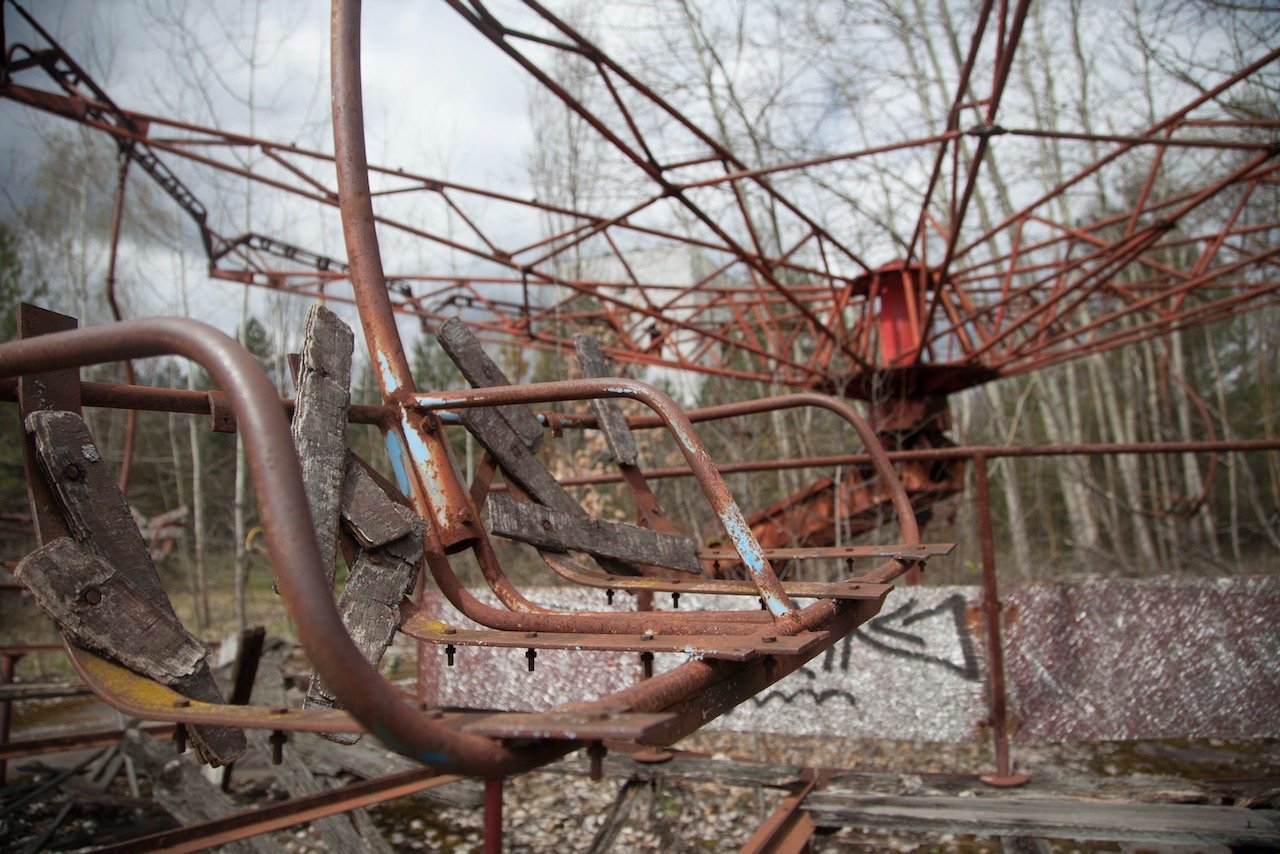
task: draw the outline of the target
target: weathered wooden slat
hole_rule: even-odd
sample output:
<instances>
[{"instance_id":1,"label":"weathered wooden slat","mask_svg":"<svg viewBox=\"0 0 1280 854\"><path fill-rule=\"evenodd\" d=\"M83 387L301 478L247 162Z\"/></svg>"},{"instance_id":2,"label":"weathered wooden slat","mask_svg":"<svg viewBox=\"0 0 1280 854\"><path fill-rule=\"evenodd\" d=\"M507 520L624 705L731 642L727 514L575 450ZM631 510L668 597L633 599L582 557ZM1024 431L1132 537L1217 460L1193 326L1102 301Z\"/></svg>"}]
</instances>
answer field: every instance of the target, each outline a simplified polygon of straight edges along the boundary
<instances>
[{"instance_id":1,"label":"weathered wooden slat","mask_svg":"<svg viewBox=\"0 0 1280 854\"><path fill-rule=\"evenodd\" d=\"M195 764L174 753L171 745L161 744L150 736L135 729L126 730L122 746L124 752L151 781L153 798L181 824L194 824L232 814L241 810L231 798L206 779ZM243 854L269 854L279 849L274 843L265 839L247 839L227 844L221 850Z\"/></svg>"},{"instance_id":2,"label":"weathered wooden slat","mask_svg":"<svg viewBox=\"0 0 1280 854\"><path fill-rule=\"evenodd\" d=\"M59 510L73 539L100 557L119 586L128 587L133 597L147 602L159 622L185 632L160 582L147 547L119 488L115 477L102 458L84 421L76 413L44 410L29 414L25 427L33 439L44 479L56 497ZM191 733L193 746L213 765L234 761L246 748L242 732L224 727L194 727ZM192 699L221 703L223 699L204 656L204 645L200 644L200 661L166 684ZM147 623L133 624L118 648L101 650L105 655L131 667L125 659L133 649L142 648L151 629L140 631ZM160 677L138 670L154 679Z\"/></svg>"},{"instance_id":3,"label":"weathered wooden slat","mask_svg":"<svg viewBox=\"0 0 1280 854\"><path fill-rule=\"evenodd\" d=\"M333 312L321 305L313 305L308 312L304 343L297 380L296 404L291 429L302 466L304 485L328 582L332 586L335 570L336 532L344 472L346 417L349 401L350 371L354 339L352 331Z\"/></svg>"},{"instance_id":4,"label":"weathered wooden slat","mask_svg":"<svg viewBox=\"0 0 1280 854\"><path fill-rule=\"evenodd\" d=\"M537 458L520 442L519 438L493 409L487 408L462 409L460 416L463 423L475 436L482 446L494 456L507 476L539 503L565 513L586 516L585 512L563 486L556 481Z\"/></svg>"},{"instance_id":5,"label":"weathered wooden slat","mask_svg":"<svg viewBox=\"0 0 1280 854\"><path fill-rule=\"evenodd\" d=\"M366 548L376 548L411 534L416 517L409 509L389 499L355 454L347 450L340 509L341 516L347 530Z\"/></svg>"},{"instance_id":6,"label":"weathered wooden slat","mask_svg":"<svg viewBox=\"0 0 1280 854\"><path fill-rule=\"evenodd\" d=\"M476 387L504 386L512 384L500 367L485 353L480 343L464 322L455 317L444 322L437 333L437 340L448 356L458 367L469 382ZM543 439L543 427L529 408L523 405L506 405L496 408L500 415L529 451L537 451Z\"/></svg>"},{"instance_id":7,"label":"weathered wooden slat","mask_svg":"<svg viewBox=\"0 0 1280 854\"><path fill-rule=\"evenodd\" d=\"M223 701L206 663L206 647L183 627L169 608L162 607L161 601L139 591L124 575L83 544L63 536L24 557L17 570L18 579L29 589L38 605L76 645L108 657L133 670L193 698L213 702ZM240 757L246 746L241 731L224 727L192 727L192 743L206 760L214 764L226 764Z\"/></svg>"},{"instance_id":8,"label":"weathered wooden slat","mask_svg":"<svg viewBox=\"0 0 1280 854\"><path fill-rule=\"evenodd\" d=\"M35 441L38 456L45 479L56 495L59 508L72 538L88 545L147 597L155 598L160 608L170 615L174 613L149 556L149 551L132 514L119 490L115 474L104 461L85 422L78 414L62 411L40 411L28 416L26 428Z\"/></svg>"},{"instance_id":9,"label":"weathered wooden slat","mask_svg":"<svg viewBox=\"0 0 1280 854\"><path fill-rule=\"evenodd\" d=\"M1049 838L1154 844L1207 844L1266 846L1280 846L1280 822L1262 811L1220 806L1169 804L1142 804L1045 797L987 797L886 796L826 791L810 794L803 807L820 826L853 826L954 834L1043 836Z\"/></svg>"},{"instance_id":10,"label":"weathered wooden slat","mask_svg":"<svg viewBox=\"0 0 1280 854\"><path fill-rule=\"evenodd\" d=\"M587 854L604 854L611 850L618 835L626 823L639 796L647 787L644 781L636 779L629 779L623 784L614 802L587 850Z\"/></svg>"},{"instance_id":11,"label":"weathered wooden slat","mask_svg":"<svg viewBox=\"0 0 1280 854\"><path fill-rule=\"evenodd\" d=\"M375 665L380 661L400 623L400 605L412 590L422 556L424 528L422 522L410 511L389 497L356 456L348 452L346 469L348 485L344 482L342 514L345 527L361 545L351 563L349 576L338 603L338 610L352 639L367 661ZM314 670L308 687L307 704L335 708L341 705ZM331 733L324 736L340 743L353 744L360 737L353 733ZM399 537L388 538L398 531Z\"/></svg>"},{"instance_id":12,"label":"weathered wooden slat","mask_svg":"<svg viewBox=\"0 0 1280 854\"><path fill-rule=\"evenodd\" d=\"M360 549L350 571L349 578L338 603L338 610L353 641L367 661L375 665L381 660L400 623L400 606L412 590L422 555L423 532L419 523L410 535L375 549ZM313 672L307 695L307 704L335 708L341 706L317 672ZM336 733L325 736L346 743L354 743L358 738L358 734Z\"/></svg>"},{"instance_id":13,"label":"weathered wooden slat","mask_svg":"<svg viewBox=\"0 0 1280 854\"><path fill-rule=\"evenodd\" d=\"M617 400L612 398L601 398L590 401L596 415L599 428L603 433L614 460L621 465L636 465L638 456L637 448L634 437L628 425ZM610 375L598 342L591 334L577 333L573 339L576 353L583 377L605 377Z\"/></svg>"},{"instance_id":14,"label":"weathered wooden slat","mask_svg":"<svg viewBox=\"0 0 1280 854\"><path fill-rule=\"evenodd\" d=\"M560 512L533 504L515 501L505 495L492 495L489 502L491 531L496 534L540 547L562 551L581 551L597 556L697 573L700 569L696 543L690 538L651 530L627 523L616 522Z\"/></svg>"}]
</instances>

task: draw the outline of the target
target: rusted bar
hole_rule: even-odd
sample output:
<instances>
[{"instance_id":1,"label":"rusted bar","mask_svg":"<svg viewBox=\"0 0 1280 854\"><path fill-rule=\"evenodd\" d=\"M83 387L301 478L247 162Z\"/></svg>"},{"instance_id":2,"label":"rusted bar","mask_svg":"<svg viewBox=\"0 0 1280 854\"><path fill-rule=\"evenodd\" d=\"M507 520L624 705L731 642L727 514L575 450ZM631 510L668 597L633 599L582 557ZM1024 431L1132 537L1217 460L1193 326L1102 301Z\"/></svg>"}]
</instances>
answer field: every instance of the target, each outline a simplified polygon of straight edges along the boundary
<instances>
[{"instance_id":1,"label":"rusted bar","mask_svg":"<svg viewBox=\"0 0 1280 854\"><path fill-rule=\"evenodd\" d=\"M500 778L491 778L484 781L484 827L483 848L484 854L502 854L503 848L503 790L504 780Z\"/></svg>"},{"instance_id":2,"label":"rusted bar","mask_svg":"<svg viewBox=\"0 0 1280 854\"><path fill-rule=\"evenodd\" d=\"M0 758L5 760L45 754L112 746L117 745L123 740L124 730L97 730L86 732L80 732L68 735L17 740L0 746ZM166 723L142 725L138 729L156 739L167 740L173 737L176 725Z\"/></svg>"},{"instance_id":3,"label":"rusted bar","mask_svg":"<svg viewBox=\"0 0 1280 854\"><path fill-rule=\"evenodd\" d=\"M91 407L214 416L208 392L105 382L82 381L80 385L81 402L86 406ZM399 411L393 406L352 405L348 411L348 421L359 424L380 426L395 418ZM0 400L13 402L17 400L17 380L10 378L0 380ZM294 410L293 399L280 398L279 405L290 418Z\"/></svg>"},{"instance_id":4,"label":"rusted bar","mask_svg":"<svg viewBox=\"0 0 1280 854\"><path fill-rule=\"evenodd\" d=\"M1280 440L1222 440L1218 441L1199 441L1143 443L1098 443L1074 445L1000 446L961 446L903 451L886 451L886 458L891 461L916 461L970 459L980 455L989 459L1034 457L1144 454L1237 453L1280 451ZM841 454L790 458L786 459L721 463L716 468L723 474L730 474L810 468L819 468L868 463L873 460L869 454ZM567 486L583 486L622 482L621 476L615 472L562 478L561 484ZM692 476L692 470L686 466L668 466L644 470L644 477L651 479L666 479ZM491 490L498 492L506 490L505 484L494 484Z\"/></svg>"},{"instance_id":5,"label":"rusted bar","mask_svg":"<svg viewBox=\"0 0 1280 854\"><path fill-rule=\"evenodd\" d=\"M12 712L12 702L8 699L0 700L0 752L8 749L11 728ZM21 658L21 653L17 654L6 652L0 657L0 685L8 685L13 683L17 661ZM7 758L0 758L0 788L5 787L7 780Z\"/></svg>"},{"instance_id":6,"label":"rusted bar","mask_svg":"<svg viewBox=\"0 0 1280 854\"><path fill-rule=\"evenodd\" d=\"M100 854L163 850L171 854L200 851L295 825L379 803L457 781L462 778L450 775L436 775L427 769L410 771L378 780L364 781L204 822L129 840L99 849Z\"/></svg>"},{"instance_id":7,"label":"rusted bar","mask_svg":"<svg viewBox=\"0 0 1280 854\"><path fill-rule=\"evenodd\" d=\"M995 752L996 770L994 774L981 775L980 779L991 786L1011 787L1025 784L1030 778L1024 774L1011 773L1004 672L1004 654L1001 628L1002 608L999 600L992 526L987 458L979 455L973 458L977 502L976 523L982 561L984 623L987 637L990 721Z\"/></svg>"}]
</instances>

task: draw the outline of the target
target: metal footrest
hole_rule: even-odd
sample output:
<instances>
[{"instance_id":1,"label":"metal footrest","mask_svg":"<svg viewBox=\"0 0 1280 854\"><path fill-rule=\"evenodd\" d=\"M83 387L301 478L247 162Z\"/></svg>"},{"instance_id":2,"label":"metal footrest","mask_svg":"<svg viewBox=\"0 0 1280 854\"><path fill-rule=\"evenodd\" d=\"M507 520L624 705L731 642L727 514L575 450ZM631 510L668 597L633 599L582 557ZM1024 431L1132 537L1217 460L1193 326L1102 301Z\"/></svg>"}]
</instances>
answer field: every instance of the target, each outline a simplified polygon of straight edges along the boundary
<instances>
[{"instance_id":1,"label":"metal footrest","mask_svg":"<svg viewBox=\"0 0 1280 854\"><path fill-rule=\"evenodd\" d=\"M625 652L682 653L691 657L742 662L769 655L776 656L804 655L820 641L820 634L807 632L792 636L764 633L747 635L677 634L647 633L643 634L557 633L459 629L416 613L405 621L400 628L405 634L420 640L441 646Z\"/></svg>"}]
</instances>

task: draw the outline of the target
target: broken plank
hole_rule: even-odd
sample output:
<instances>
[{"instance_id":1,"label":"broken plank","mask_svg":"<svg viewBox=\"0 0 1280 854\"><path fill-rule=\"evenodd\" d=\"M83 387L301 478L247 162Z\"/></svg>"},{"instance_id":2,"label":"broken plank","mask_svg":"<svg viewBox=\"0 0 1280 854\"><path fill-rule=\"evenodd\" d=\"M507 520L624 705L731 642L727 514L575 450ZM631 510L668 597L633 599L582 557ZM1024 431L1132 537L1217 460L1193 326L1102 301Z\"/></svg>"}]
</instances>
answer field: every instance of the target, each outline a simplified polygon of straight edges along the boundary
<instances>
[{"instance_id":1,"label":"broken plank","mask_svg":"<svg viewBox=\"0 0 1280 854\"><path fill-rule=\"evenodd\" d=\"M308 312L304 342L297 382L297 395L291 430L302 467L304 486L328 583L332 586L335 570L336 532L344 473L346 418L349 401L350 372L354 338L351 330L333 312L321 305L313 305Z\"/></svg>"},{"instance_id":2,"label":"broken plank","mask_svg":"<svg viewBox=\"0 0 1280 854\"><path fill-rule=\"evenodd\" d=\"M24 425L33 440L43 479L57 498L58 509L72 537L100 556L116 577L156 609L157 618L182 628L160 581L148 549L115 478L95 444L86 424L78 414L66 411L40 410L29 414ZM207 760L216 765L234 761L246 748L240 731L222 727L194 727L192 733L193 744ZM165 683L184 695L207 702L222 703L222 695L204 658L191 671L174 681ZM135 644L141 643L144 632L135 630L119 649L104 652L117 660Z\"/></svg>"},{"instance_id":3,"label":"broken plank","mask_svg":"<svg viewBox=\"0 0 1280 854\"><path fill-rule=\"evenodd\" d=\"M340 514L347 529L361 545L367 548L379 547L412 533L416 516L410 509L390 499L356 455L347 450L341 496Z\"/></svg>"},{"instance_id":4,"label":"broken plank","mask_svg":"<svg viewBox=\"0 0 1280 854\"><path fill-rule=\"evenodd\" d=\"M638 454L635 440L616 398L596 398L590 402L596 415L598 427L605 436L606 442L615 461L621 465L636 465ZM576 353L583 377L608 377L609 373L598 342L595 337L585 333L577 333L573 339Z\"/></svg>"},{"instance_id":5,"label":"broken plank","mask_svg":"<svg viewBox=\"0 0 1280 854\"><path fill-rule=\"evenodd\" d=\"M84 545L64 536L36 550L21 561L16 573L41 608L75 644L108 657L133 670L196 699L222 702L205 659L208 650L160 602L140 592L125 576ZM242 731L225 727L193 726L191 739L206 760L216 765L232 762L244 752L245 744Z\"/></svg>"},{"instance_id":6,"label":"broken plank","mask_svg":"<svg viewBox=\"0 0 1280 854\"><path fill-rule=\"evenodd\" d=\"M366 780L376 780L391 775L422 769L422 764L389 750L371 738L354 745L336 745L327 740L298 732L291 739L289 749L300 754L314 773L336 778L345 772ZM479 808L483 802L483 784L475 779L462 779L445 785L423 790L409 796L415 799L427 800L467 809Z\"/></svg>"},{"instance_id":7,"label":"broken plank","mask_svg":"<svg viewBox=\"0 0 1280 854\"><path fill-rule=\"evenodd\" d=\"M473 387L487 387L513 385L503 371L484 351L479 341L463 321L455 317L444 322L437 333L437 340L448 356L458 367ZM502 419L520 439L528 450L535 451L540 447L543 437L543 427L528 407L520 404L513 404L496 407Z\"/></svg>"},{"instance_id":8,"label":"broken plank","mask_svg":"<svg viewBox=\"0 0 1280 854\"><path fill-rule=\"evenodd\" d=\"M182 825L193 824L235 813L239 808L229 797L205 778L195 764L174 753L172 746L162 744L144 733L133 728L125 731L122 747L124 752L151 781L153 798ZM278 850L276 845L268 840L248 839L226 845L222 850L244 854L266 854Z\"/></svg>"},{"instance_id":9,"label":"broken plank","mask_svg":"<svg viewBox=\"0 0 1280 854\"><path fill-rule=\"evenodd\" d=\"M498 535L528 543L538 547L563 551L581 551L595 556L697 573L700 569L696 543L691 538L651 530L630 524L565 513L529 503L515 501L505 495L492 495L489 502L491 531Z\"/></svg>"},{"instance_id":10,"label":"broken plank","mask_svg":"<svg viewBox=\"0 0 1280 854\"><path fill-rule=\"evenodd\" d=\"M567 513L586 515L577 502L555 479L492 408L470 408L459 411L460 420L487 451L493 455L506 475L539 503Z\"/></svg>"}]
</instances>

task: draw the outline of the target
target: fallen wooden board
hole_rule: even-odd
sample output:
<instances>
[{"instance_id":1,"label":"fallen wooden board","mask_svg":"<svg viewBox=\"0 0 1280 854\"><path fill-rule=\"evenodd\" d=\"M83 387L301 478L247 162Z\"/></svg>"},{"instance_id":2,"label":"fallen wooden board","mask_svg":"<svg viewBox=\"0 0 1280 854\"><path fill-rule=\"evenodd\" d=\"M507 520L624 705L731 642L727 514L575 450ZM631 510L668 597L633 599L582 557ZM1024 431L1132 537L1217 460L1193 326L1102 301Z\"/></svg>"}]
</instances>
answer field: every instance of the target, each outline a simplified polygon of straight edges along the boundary
<instances>
[{"instance_id":1,"label":"fallen wooden board","mask_svg":"<svg viewBox=\"0 0 1280 854\"><path fill-rule=\"evenodd\" d=\"M803 808L821 826L841 826L966 835L1029 836L1057 839L1151 844L1280 846L1280 825L1272 811L1215 806L1175 804L1141 804L1054 797L1017 796L963 797L868 795L827 790L813 793L804 800Z\"/></svg>"}]
</instances>

